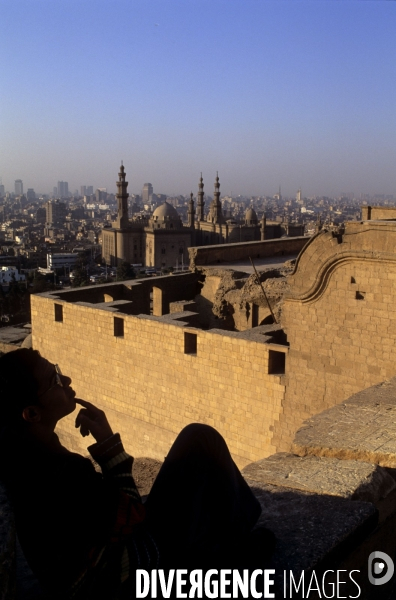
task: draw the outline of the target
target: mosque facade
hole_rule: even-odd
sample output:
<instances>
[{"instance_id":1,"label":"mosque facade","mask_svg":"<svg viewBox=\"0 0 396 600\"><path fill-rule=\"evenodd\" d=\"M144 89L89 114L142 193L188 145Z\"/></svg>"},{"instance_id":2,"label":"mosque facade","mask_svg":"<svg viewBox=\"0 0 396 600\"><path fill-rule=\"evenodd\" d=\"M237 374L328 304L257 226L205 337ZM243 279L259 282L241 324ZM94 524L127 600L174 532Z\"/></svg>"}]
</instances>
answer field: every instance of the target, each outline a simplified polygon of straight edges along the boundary
<instances>
[{"instance_id":1,"label":"mosque facade","mask_svg":"<svg viewBox=\"0 0 396 600\"><path fill-rule=\"evenodd\" d=\"M205 215L204 186L202 175L199 182L196 208L192 192L188 205L188 217L187 224L183 224L180 216L172 205L166 201L155 209L151 217L146 220L140 219L128 219L128 196L125 169L121 164L117 186L117 218L110 228L102 229L102 255L107 265L116 266L124 261L149 267L155 267L159 269L185 265L189 263L188 247L252 241L279 238L285 235L289 237L303 235L303 226L289 223L267 223L265 215L259 221L254 208L248 208L245 214L244 222L240 223L224 217L220 197L220 184L218 174L215 181L213 198L207 215Z\"/></svg>"}]
</instances>

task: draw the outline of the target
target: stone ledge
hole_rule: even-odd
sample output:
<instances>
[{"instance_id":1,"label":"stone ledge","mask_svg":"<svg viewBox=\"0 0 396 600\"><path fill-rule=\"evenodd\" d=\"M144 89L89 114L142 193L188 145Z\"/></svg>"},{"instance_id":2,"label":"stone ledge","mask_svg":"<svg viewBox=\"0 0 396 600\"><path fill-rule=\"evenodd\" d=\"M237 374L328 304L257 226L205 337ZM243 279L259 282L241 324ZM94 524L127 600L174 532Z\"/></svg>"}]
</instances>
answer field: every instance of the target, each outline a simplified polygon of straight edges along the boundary
<instances>
[{"instance_id":1,"label":"stone ledge","mask_svg":"<svg viewBox=\"0 0 396 600\"><path fill-rule=\"evenodd\" d=\"M297 431L292 448L292 452L300 456L314 455L324 457L333 457L345 460L357 460L374 463L384 467L396 468L396 377L380 384L366 389L356 394L341 404L335 406L305 421L302 428Z\"/></svg>"},{"instance_id":2,"label":"stone ledge","mask_svg":"<svg viewBox=\"0 0 396 600\"><path fill-rule=\"evenodd\" d=\"M283 588L283 572L291 570L298 578L303 570L309 574L313 569L317 573L323 572L327 569L337 569L353 550L375 530L378 519L378 512L371 503L358 501L354 502L332 496L303 492L259 482L245 477L259 501L263 510L259 522L273 531L278 539L273 559L273 565L276 571L275 579L279 590ZM276 598L285 597L277 593Z\"/></svg>"},{"instance_id":3,"label":"stone ledge","mask_svg":"<svg viewBox=\"0 0 396 600\"><path fill-rule=\"evenodd\" d=\"M355 460L341 460L334 458L325 458L313 456L302 457L286 453L278 453L269 457L251 464L243 469L243 475L252 482L254 481L311 493L331 495L350 500L356 500L370 502L376 505L381 499L385 498L396 489L396 483L386 470L377 465Z\"/></svg>"}]
</instances>

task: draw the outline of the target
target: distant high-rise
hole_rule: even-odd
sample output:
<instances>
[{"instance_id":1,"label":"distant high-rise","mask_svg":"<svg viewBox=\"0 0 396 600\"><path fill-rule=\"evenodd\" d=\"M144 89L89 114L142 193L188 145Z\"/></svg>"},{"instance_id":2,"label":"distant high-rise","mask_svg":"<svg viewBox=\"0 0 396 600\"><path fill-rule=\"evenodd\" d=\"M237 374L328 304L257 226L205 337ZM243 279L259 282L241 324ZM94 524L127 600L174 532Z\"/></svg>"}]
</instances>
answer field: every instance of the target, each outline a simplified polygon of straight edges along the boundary
<instances>
[{"instance_id":1,"label":"distant high-rise","mask_svg":"<svg viewBox=\"0 0 396 600\"><path fill-rule=\"evenodd\" d=\"M81 186L80 189L80 194L82 197L86 196L93 195L93 186Z\"/></svg>"},{"instance_id":2,"label":"distant high-rise","mask_svg":"<svg viewBox=\"0 0 396 600\"><path fill-rule=\"evenodd\" d=\"M32 201L36 199L36 195L35 192L33 188L28 188L26 195L28 201Z\"/></svg>"},{"instance_id":3,"label":"distant high-rise","mask_svg":"<svg viewBox=\"0 0 396 600\"><path fill-rule=\"evenodd\" d=\"M151 202L153 193L153 187L151 183L145 183L143 187L142 194L142 199L143 203L146 203Z\"/></svg>"},{"instance_id":4,"label":"distant high-rise","mask_svg":"<svg viewBox=\"0 0 396 600\"><path fill-rule=\"evenodd\" d=\"M96 202L101 203L102 203L106 202L107 198L107 188L97 188L95 192L95 196Z\"/></svg>"},{"instance_id":5,"label":"distant high-rise","mask_svg":"<svg viewBox=\"0 0 396 600\"><path fill-rule=\"evenodd\" d=\"M15 194L18 196L23 195L23 183L21 179L17 179L16 181L15 179Z\"/></svg>"},{"instance_id":6,"label":"distant high-rise","mask_svg":"<svg viewBox=\"0 0 396 600\"><path fill-rule=\"evenodd\" d=\"M63 198L67 197L69 196L68 183L69 182L59 181L58 180L57 191L57 196Z\"/></svg>"},{"instance_id":7,"label":"distant high-rise","mask_svg":"<svg viewBox=\"0 0 396 600\"><path fill-rule=\"evenodd\" d=\"M66 217L66 205L62 202L50 200L45 204L46 214L46 222L48 226L53 226L53 225L62 223L64 218Z\"/></svg>"}]
</instances>

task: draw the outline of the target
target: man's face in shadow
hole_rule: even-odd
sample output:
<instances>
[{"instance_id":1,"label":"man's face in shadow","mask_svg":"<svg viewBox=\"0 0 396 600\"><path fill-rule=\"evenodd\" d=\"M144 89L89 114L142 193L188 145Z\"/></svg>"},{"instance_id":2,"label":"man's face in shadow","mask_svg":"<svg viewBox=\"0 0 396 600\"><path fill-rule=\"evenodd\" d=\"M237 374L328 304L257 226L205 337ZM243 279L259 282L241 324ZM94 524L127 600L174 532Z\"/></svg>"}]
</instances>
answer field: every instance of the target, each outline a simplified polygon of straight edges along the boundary
<instances>
[{"instance_id":1,"label":"man's face in shadow","mask_svg":"<svg viewBox=\"0 0 396 600\"><path fill-rule=\"evenodd\" d=\"M56 425L56 422L74 411L76 407L76 403L74 399L76 394L70 386L71 382L70 378L60 373L56 366L41 356L34 370L33 375L38 384L38 390L35 403L25 408L23 412L23 418L27 421L34 423L40 422L45 425Z\"/></svg>"}]
</instances>

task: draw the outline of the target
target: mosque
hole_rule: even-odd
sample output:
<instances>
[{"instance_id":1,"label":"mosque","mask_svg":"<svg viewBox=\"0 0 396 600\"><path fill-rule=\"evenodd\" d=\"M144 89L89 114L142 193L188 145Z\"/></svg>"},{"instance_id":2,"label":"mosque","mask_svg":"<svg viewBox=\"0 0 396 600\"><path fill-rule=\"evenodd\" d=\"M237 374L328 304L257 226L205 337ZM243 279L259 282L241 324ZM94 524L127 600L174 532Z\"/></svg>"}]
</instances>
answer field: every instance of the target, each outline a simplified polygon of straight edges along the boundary
<instances>
[{"instance_id":1,"label":"mosque","mask_svg":"<svg viewBox=\"0 0 396 600\"><path fill-rule=\"evenodd\" d=\"M260 221L253 207L246 210L244 223L240 223L224 217L220 197L220 184L218 174L216 177L213 197L208 214L205 217L204 185L201 173L197 197L197 209L195 209L193 193L191 193L188 208L188 224L183 224L180 216L172 205L166 201L156 208L149 219L128 219L128 196L125 169L121 163L117 185L117 218L110 228L102 229L102 255L107 265L116 266L124 261L134 264L141 264L147 267L166 268L189 264L188 247L252 241L279 238L285 235L289 237L304 235L304 226L300 224L267 222L264 213Z\"/></svg>"}]
</instances>

